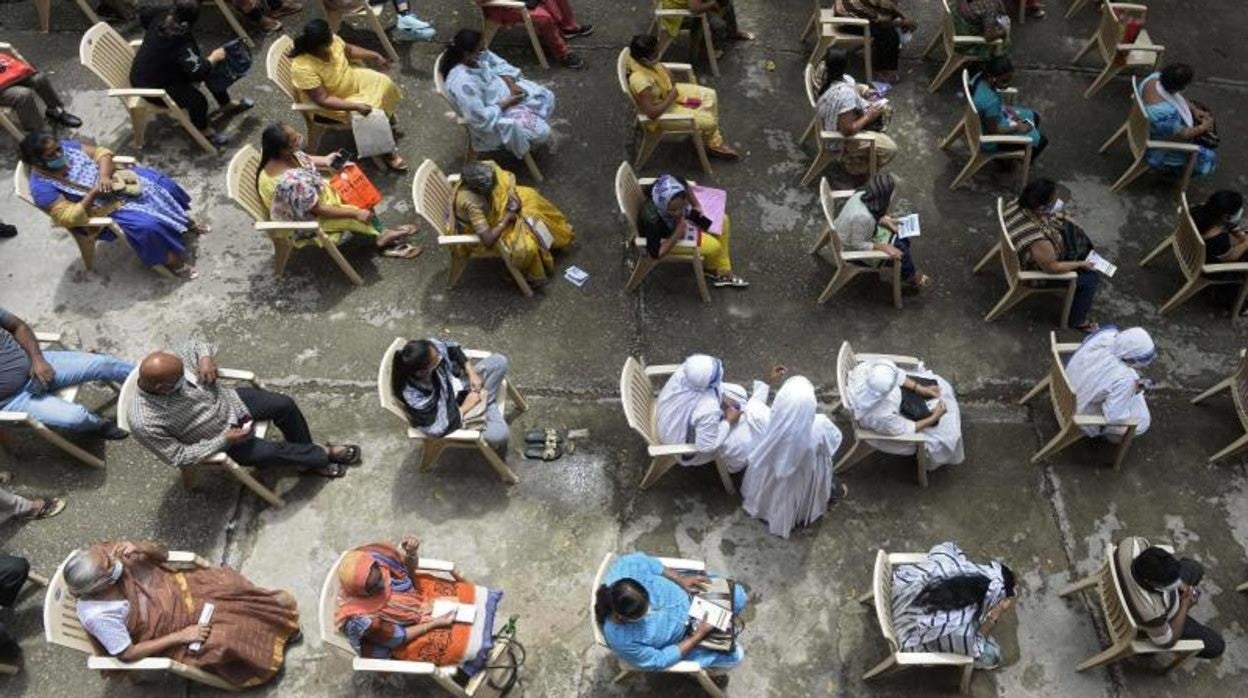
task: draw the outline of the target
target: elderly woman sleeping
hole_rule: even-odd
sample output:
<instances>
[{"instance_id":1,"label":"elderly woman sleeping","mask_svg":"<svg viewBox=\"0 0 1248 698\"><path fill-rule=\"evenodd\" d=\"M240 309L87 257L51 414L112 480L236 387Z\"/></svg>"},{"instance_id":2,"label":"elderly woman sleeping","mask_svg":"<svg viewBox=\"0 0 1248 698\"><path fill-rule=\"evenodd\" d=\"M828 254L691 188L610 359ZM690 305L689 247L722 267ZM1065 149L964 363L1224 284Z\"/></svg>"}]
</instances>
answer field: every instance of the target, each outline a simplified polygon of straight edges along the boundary
<instances>
[{"instance_id":1,"label":"elderly woman sleeping","mask_svg":"<svg viewBox=\"0 0 1248 698\"><path fill-rule=\"evenodd\" d=\"M213 567L177 570L167 567L168 549L154 542L101 542L71 554L62 570L69 592L77 597L76 614L86 632L110 655L128 663L155 656L168 657L214 674L240 688L253 687L268 682L281 670L286 646L299 637L299 618L294 597L289 592L258 588L230 567ZM206 601L215 605L210 624L197 623ZM191 652L186 646L197 641L203 643L198 652Z\"/></svg>"},{"instance_id":2,"label":"elderly woman sleeping","mask_svg":"<svg viewBox=\"0 0 1248 698\"><path fill-rule=\"evenodd\" d=\"M924 447L928 457L928 470L934 470L943 464L957 464L964 460L960 412L953 387L943 378L921 366L912 372L903 371L888 359L868 359L855 366L849 374L846 401L856 424L865 429L888 436L896 436L921 433L925 440ZM900 455L915 454L917 444L903 442L867 440L869 445L884 452Z\"/></svg>"},{"instance_id":3,"label":"elderly woman sleeping","mask_svg":"<svg viewBox=\"0 0 1248 698\"><path fill-rule=\"evenodd\" d=\"M362 546L347 552L338 569L339 593L334 621L361 657L432 663L438 666L459 666L469 676L483 669L493 644L493 626L502 592L473 584L452 571L450 579L419 571L419 540L408 536L397 547L386 542ZM434 607L443 606L454 609L435 616ZM457 620L457 615L471 618L464 622Z\"/></svg>"},{"instance_id":4,"label":"elderly woman sleeping","mask_svg":"<svg viewBox=\"0 0 1248 698\"><path fill-rule=\"evenodd\" d=\"M1114 325L1106 325L1085 338L1066 365L1066 371L1077 400L1077 414L1102 416L1110 422L1122 422L1129 419L1138 420L1134 435L1141 435L1149 429L1152 419L1143 393L1150 383L1141 377L1136 369L1146 366L1156 358L1155 346L1150 336L1143 328L1135 327L1120 332ZM1128 429L1124 426L1086 426L1083 431L1092 437L1102 436L1112 443L1120 442Z\"/></svg>"}]
</instances>

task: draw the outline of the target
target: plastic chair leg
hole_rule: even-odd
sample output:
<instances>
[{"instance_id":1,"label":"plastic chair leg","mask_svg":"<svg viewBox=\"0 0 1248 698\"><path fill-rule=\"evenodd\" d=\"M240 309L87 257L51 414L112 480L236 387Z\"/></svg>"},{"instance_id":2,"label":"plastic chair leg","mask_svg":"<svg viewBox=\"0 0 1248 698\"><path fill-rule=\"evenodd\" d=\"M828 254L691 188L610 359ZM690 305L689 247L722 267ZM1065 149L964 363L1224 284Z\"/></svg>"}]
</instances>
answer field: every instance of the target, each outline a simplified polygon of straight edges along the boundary
<instances>
[{"instance_id":1,"label":"plastic chair leg","mask_svg":"<svg viewBox=\"0 0 1248 698\"><path fill-rule=\"evenodd\" d=\"M1142 267L1148 264L1158 255L1163 251L1173 246L1175 242L1175 234L1169 235L1148 254L1140 261L1140 266Z\"/></svg>"},{"instance_id":2,"label":"plastic chair leg","mask_svg":"<svg viewBox=\"0 0 1248 698\"><path fill-rule=\"evenodd\" d=\"M676 461L674 457L668 456L653 458L651 463L644 476L639 488L645 490L651 487L669 470L675 465Z\"/></svg>"},{"instance_id":3,"label":"plastic chair leg","mask_svg":"<svg viewBox=\"0 0 1248 698\"><path fill-rule=\"evenodd\" d=\"M999 256L1001 243L998 242L977 262L973 269L973 273L978 273L995 258Z\"/></svg>"},{"instance_id":4,"label":"plastic chair leg","mask_svg":"<svg viewBox=\"0 0 1248 698\"><path fill-rule=\"evenodd\" d=\"M70 441L60 434L43 424L32 420L28 422L36 435L83 463L98 468L105 468L105 462L101 459L88 452Z\"/></svg>"}]
</instances>

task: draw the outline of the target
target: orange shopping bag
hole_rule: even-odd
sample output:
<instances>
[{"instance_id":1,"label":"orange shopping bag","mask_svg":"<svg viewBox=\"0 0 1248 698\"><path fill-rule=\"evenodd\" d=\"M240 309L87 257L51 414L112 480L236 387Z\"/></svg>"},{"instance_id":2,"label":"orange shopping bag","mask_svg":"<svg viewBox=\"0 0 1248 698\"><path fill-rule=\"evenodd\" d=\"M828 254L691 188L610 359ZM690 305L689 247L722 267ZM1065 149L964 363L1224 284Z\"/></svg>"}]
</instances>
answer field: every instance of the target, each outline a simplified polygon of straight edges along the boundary
<instances>
[{"instance_id":1,"label":"orange shopping bag","mask_svg":"<svg viewBox=\"0 0 1248 698\"><path fill-rule=\"evenodd\" d=\"M344 203L358 208L370 210L382 201L381 194L363 172L356 163L348 163L341 170L334 173L330 180L331 187L337 192Z\"/></svg>"}]
</instances>

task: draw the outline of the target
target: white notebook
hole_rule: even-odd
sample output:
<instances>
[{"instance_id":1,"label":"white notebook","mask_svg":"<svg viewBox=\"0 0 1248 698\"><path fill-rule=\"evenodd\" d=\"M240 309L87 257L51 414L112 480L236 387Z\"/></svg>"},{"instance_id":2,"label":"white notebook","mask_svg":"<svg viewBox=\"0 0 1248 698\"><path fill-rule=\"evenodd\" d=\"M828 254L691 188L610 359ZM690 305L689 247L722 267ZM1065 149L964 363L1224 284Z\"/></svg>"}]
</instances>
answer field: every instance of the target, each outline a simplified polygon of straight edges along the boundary
<instances>
[{"instance_id":1,"label":"white notebook","mask_svg":"<svg viewBox=\"0 0 1248 698\"><path fill-rule=\"evenodd\" d=\"M432 617L438 618L454 611L456 615L453 622L462 623L471 623L474 621L476 608L474 604L463 604L452 598L440 598L434 600L432 608Z\"/></svg>"}]
</instances>

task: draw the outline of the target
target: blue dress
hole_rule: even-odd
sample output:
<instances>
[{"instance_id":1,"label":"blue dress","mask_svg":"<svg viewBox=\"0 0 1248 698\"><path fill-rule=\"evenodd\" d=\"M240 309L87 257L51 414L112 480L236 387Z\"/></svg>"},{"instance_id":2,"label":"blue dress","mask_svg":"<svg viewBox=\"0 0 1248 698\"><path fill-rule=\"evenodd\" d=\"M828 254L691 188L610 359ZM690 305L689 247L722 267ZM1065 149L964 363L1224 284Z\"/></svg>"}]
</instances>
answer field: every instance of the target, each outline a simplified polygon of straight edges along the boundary
<instances>
[{"instance_id":1,"label":"blue dress","mask_svg":"<svg viewBox=\"0 0 1248 698\"><path fill-rule=\"evenodd\" d=\"M1031 138L1033 147L1040 146L1042 135L1040 130L1037 126L1036 111L1027 108L1005 105L1000 95L981 74L972 78L972 100L982 122L995 121L1000 125L1008 121L1029 121L1034 127L1026 134L1009 134L1012 135L1026 135ZM998 144L981 143L981 151L987 153L996 152Z\"/></svg>"},{"instance_id":2,"label":"blue dress","mask_svg":"<svg viewBox=\"0 0 1248 698\"><path fill-rule=\"evenodd\" d=\"M446 78L445 89L447 97L467 124L474 151L489 151L506 149L518 158L523 158L533 146L543 144L549 139L551 131L548 121L555 107L555 96L549 89L522 77L521 71L487 49L478 56L476 68L461 64L451 69ZM499 102L511 94L503 77L511 78L528 95L523 101L504 110L499 106Z\"/></svg>"},{"instance_id":3,"label":"blue dress","mask_svg":"<svg viewBox=\"0 0 1248 698\"><path fill-rule=\"evenodd\" d=\"M1149 120L1149 135L1151 139L1175 141L1175 135L1191 124L1186 124L1178 109L1171 103L1163 100L1157 103L1144 105L1146 114ZM1146 150L1146 161L1151 169L1164 172L1176 176L1181 176L1188 163L1189 155L1183 152L1156 148ZM1199 151L1193 173L1193 177L1203 177L1213 172L1217 163L1217 152L1198 143ZM1161 73L1152 73L1139 84L1140 95L1142 100L1145 88L1149 81L1159 79Z\"/></svg>"},{"instance_id":4,"label":"blue dress","mask_svg":"<svg viewBox=\"0 0 1248 698\"><path fill-rule=\"evenodd\" d=\"M128 241L146 266L165 265L170 251L180 257L185 255L185 245L182 239L190 224L189 209L190 197L177 183L162 173L146 167L135 167L130 170L137 174L141 182L141 193L136 197L123 197L121 206L109 214L124 232ZM61 197L73 203L80 202L86 191L95 186L100 174L98 165L83 149L79 142L63 139L60 144L68 165L61 178L52 178L32 169L30 177L31 194L37 206L47 212ZM116 235L106 229L99 237L112 241Z\"/></svg>"}]
</instances>

